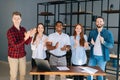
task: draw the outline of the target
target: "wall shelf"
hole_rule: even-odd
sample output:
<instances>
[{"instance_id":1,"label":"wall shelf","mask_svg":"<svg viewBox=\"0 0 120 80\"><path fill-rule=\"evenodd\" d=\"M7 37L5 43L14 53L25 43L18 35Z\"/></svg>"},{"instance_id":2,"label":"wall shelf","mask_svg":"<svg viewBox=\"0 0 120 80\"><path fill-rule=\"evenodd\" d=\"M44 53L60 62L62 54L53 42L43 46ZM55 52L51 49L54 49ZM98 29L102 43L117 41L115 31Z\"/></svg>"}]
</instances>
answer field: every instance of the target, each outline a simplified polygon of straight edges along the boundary
<instances>
[{"instance_id":1,"label":"wall shelf","mask_svg":"<svg viewBox=\"0 0 120 80\"><path fill-rule=\"evenodd\" d=\"M63 22L65 25L64 25L67 30L65 28L65 33L70 33L68 34L72 35L73 25L77 24L77 23L81 23L80 22L79 18L81 14L82 15L84 16L84 24L82 25L86 26L87 16L85 15L90 15L91 17L92 18L92 10L91 12L86 10L86 8L87 6L86 7L85 5L85 10L80 12L79 11L79 6L81 2L82 2L86 3L84 4L87 5L87 3L88 2L83 0L83 1L73 0L75 1L71 0L67 0L63 1L54 1L39 3L37 5L37 25L40 21L40 17L38 16L44 16L43 18L44 20L43 25L44 23L47 29L47 32L45 33L49 34L48 31L50 29L55 29L53 28L48 28L51 27L47 24L51 24L50 25L55 23L55 22L59 20ZM74 15L78 15L77 16L75 20L78 21L74 24L72 23L72 21L73 23L72 18ZM74 6L72 5L77 4L75 11L72 11L72 10ZM40 8L41 5L44 9L41 11L40 10L41 6ZM93 25L92 24L92 19L91 19L90 23L91 23L89 26ZM54 8L53 9L51 13L50 7ZM47 20L51 21L49 22L51 23L46 23ZM69 16L69 20L67 19L67 15ZM60 20L61 16L63 17L62 20ZM86 27L85 26L85 30L89 30L87 29L86 28L88 27ZM49 16L53 16L54 17L49 17ZM53 19L53 20L50 19L54 18ZM64 17L64 21L63 19Z\"/></svg>"},{"instance_id":2,"label":"wall shelf","mask_svg":"<svg viewBox=\"0 0 120 80\"><path fill-rule=\"evenodd\" d=\"M86 14L92 14L92 12L88 12L82 11L81 12L77 12L67 13L60 13L60 15L73 15Z\"/></svg>"},{"instance_id":3,"label":"wall shelf","mask_svg":"<svg viewBox=\"0 0 120 80\"><path fill-rule=\"evenodd\" d=\"M54 14L50 12L42 12L39 14L37 15L44 16L54 16Z\"/></svg>"},{"instance_id":4,"label":"wall shelf","mask_svg":"<svg viewBox=\"0 0 120 80\"><path fill-rule=\"evenodd\" d=\"M37 3L40 5L53 5L66 3L66 1L49 1L49 2Z\"/></svg>"},{"instance_id":5,"label":"wall shelf","mask_svg":"<svg viewBox=\"0 0 120 80\"><path fill-rule=\"evenodd\" d=\"M120 10L103 10L105 11L101 11L104 13L120 13Z\"/></svg>"},{"instance_id":6,"label":"wall shelf","mask_svg":"<svg viewBox=\"0 0 120 80\"><path fill-rule=\"evenodd\" d=\"M114 41L115 44L119 44L118 41Z\"/></svg>"}]
</instances>

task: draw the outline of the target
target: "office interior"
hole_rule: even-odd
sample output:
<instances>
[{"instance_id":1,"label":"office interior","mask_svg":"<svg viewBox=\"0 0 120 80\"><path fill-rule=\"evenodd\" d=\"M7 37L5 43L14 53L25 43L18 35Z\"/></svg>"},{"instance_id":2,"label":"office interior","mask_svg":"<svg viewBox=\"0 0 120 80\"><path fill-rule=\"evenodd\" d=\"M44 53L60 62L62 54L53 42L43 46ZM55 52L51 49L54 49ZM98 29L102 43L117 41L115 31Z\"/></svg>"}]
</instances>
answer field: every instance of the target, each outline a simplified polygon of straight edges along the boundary
<instances>
[{"instance_id":1,"label":"office interior","mask_svg":"<svg viewBox=\"0 0 120 80\"><path fill-rule=\"evenodd\" d=\"M9 72L8 61L8 50L7 37L6 33L8 29L12 26L12 22L11 18L12 16L12 12L17 11L21 12L22 14L22 21L21 25L25 27L28 30L35 27L40 22L41 22L45 25L46 35L48 35L51 33L55 32L54 25L55 22L59 20L63 22L65 27L64 32L71 36L73 33L74 25L78 23L80 23L84 25L84 30L86 35L88 36L89 32L96 27L95 24L95 19L97 16L101 16L104 17L105 21L105 28L112 31L112 32L114 36L114 48L110 50L111 54L111 59L107 65L106 69L106 73L113 77L114 78L109 78L109 80L119 80L119 68L120 64L119 66L120 43L120 0L1 0L0 3L0 12L1 10L0 17L0 41L0 46L1 44L0 50L0 66L5 69L3 69L1 70L8 72ZM26 58L27 58L28 66L30 66L31 57L32 53L31 50L30 45L27 45L25 48L27 53ZM29 72L30 68L26 70L28 70L28 77L31 78L29 74ZM5 72L4 77L6 77L5 75L9 76L9 74ZM0 76L0 80L6 80L6 79L2 77L2 79ZM5 65L3 64L8 65L5 67L1 65ZM89 55L89 51L87 54ZM0 73L1 75L3 74L1 73Z\"/></svg>"}]
</instances>

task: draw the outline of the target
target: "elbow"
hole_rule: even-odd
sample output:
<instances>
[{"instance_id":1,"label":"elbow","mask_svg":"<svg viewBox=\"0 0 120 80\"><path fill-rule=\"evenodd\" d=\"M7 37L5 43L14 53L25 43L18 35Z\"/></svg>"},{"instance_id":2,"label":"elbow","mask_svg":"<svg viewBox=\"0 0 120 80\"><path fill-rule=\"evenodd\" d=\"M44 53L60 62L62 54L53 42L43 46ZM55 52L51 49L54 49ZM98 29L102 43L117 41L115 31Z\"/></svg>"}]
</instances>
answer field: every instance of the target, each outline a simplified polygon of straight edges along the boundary
<instances>
[{"instance_id":1,"label":"elbow","mask_svg":"<svg viewBox=\"0 0 120 80\"><path fill-rule=\"evenodd\" d=\"M110 49L112 49L114 47L114 43L106 43L105 41L104 46L105 46Z\"/></svg>"},{"instance_id":2,"label":"elbow","mask_svg":"<svg viewBox=\"0 0 120 80\"><path fill-rule=\"evenodd\" d=\"M111 50L114 46L115 45L110 45L109 47Z\"/></svg>"}]
</instances>

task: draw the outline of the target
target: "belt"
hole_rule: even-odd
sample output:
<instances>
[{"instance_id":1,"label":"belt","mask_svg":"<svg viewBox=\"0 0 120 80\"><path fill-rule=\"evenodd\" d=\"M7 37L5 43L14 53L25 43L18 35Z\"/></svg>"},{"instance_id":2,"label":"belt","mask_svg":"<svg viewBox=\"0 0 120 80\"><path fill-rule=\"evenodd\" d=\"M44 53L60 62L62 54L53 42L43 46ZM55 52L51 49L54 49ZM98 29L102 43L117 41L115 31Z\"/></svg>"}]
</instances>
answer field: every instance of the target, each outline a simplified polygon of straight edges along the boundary
<instances>
[{"instance_id":1,"label":"belt","mask_svg":"<svg viewBox=\"0 0 120 80\"><path fill-rule=\"evenodd\" d=\"M65 57L66 55L66 54L61 56L57 56L51 53L52 56L59 58Z\"/></svg>"}]
</instances>

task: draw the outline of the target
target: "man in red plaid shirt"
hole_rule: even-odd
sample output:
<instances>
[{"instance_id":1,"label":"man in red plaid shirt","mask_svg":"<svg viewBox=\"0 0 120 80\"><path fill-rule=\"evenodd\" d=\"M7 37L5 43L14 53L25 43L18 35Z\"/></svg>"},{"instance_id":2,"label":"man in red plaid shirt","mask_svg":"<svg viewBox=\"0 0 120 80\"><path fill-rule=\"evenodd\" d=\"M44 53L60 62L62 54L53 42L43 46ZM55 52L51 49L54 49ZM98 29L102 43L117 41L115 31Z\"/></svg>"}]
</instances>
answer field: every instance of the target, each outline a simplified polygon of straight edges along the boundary
<instances>
[{"instance_id":1,"label":"man in red plaid shirt","mask_svg":"<svg viewBox=\"0 0 120 80\"><path fill-rule=\"evenodd\" d=\"M22 20L21 17L21 13L19 12L13 12L12 16L13 26L7 31L8 47L8 59L10 70L10 80L17 80L17 76L18 70L19 68L20 76L20 80L25 80L26 68L26 55L25 48L25 44L29 44L31 41L31 35L35 33L36 30L31 30L26 32L26 29L20 25Z\"/></svg>"}]
</instances>

